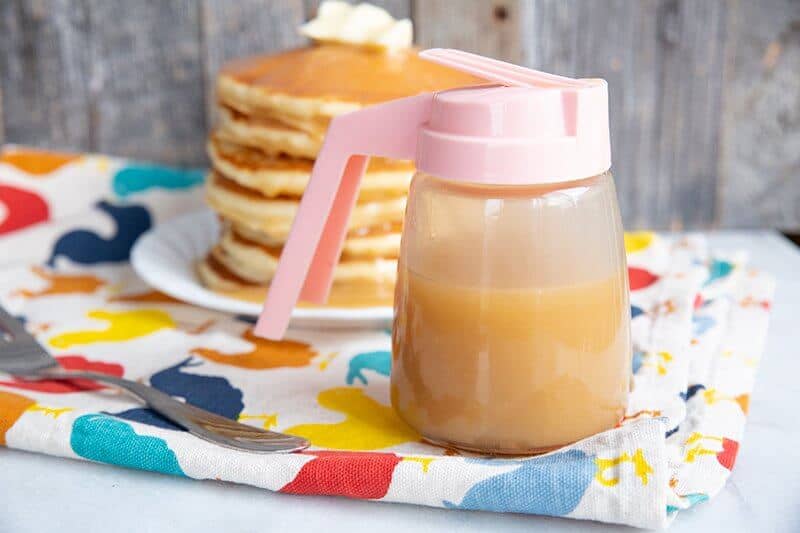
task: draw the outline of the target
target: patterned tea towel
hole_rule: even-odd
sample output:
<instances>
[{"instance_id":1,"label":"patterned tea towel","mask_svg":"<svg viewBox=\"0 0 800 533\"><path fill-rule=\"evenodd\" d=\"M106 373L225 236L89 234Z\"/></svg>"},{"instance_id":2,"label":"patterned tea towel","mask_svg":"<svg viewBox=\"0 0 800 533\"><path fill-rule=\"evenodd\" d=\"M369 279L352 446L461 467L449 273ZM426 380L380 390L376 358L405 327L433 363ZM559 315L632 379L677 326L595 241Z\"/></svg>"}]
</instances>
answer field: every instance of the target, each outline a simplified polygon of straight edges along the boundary
<instances>
[{"instance_id":1,"label":"patterned tea towel","mask_svg":"<svg viewBox=\"0 0 800 533\"><path fill-rule=\"evenodd\" d=\"M257 455L231 451L196 439L124 395L93 382L25 381L0 373L0 443L9 447L196 478L223 480L287 493L332 495L451 508L552 515L661 528L682 510L711 498L725 485L740 445L756 370L763 349L773 288L772 278L748 268L745 255L713 252L699 235L672 241L648 232L626 235L631 287L634 358L630 408L621 426L541 457L492 459L423 444L418 434L399 420L389 405L390 337L386 331L290 331L289 340L273 343L253 336L251 321L183 304L145 286L127 264L130 249L139 234L178 213L202 208L202 171L183 171L93 155L67 155L8 147L0 155L0 303L21 320L66 368L95 370L146 382L165 392L232 419L309 438L313 448L300 454Z\"/></svg>"}]
</instances>

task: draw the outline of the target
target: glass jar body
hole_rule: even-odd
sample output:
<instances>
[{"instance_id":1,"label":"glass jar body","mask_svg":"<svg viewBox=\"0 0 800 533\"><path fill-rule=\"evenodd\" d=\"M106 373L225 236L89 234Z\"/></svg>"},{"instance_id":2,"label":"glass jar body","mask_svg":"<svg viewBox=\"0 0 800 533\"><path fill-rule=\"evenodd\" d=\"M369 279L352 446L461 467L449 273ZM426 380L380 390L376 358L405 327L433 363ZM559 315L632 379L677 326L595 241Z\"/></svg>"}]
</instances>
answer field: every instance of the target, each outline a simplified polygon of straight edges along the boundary
<instances>
[{"instance_id":1,"label":"glass jar body","mask_svg":"<svg viewBox=\"0 0 800 533\"><path fill-rule=\"evenodd\" d=\"M402 418L431 442L486 453L526 454L548 451L618 425L627 404L631 367L630 318L627 274L622 229L611 173L564 183L524 186L488 186L451 181L419 172L412 181L404 225L395 296L391 390L392 404Z\"/></svg>"}]
</instances>

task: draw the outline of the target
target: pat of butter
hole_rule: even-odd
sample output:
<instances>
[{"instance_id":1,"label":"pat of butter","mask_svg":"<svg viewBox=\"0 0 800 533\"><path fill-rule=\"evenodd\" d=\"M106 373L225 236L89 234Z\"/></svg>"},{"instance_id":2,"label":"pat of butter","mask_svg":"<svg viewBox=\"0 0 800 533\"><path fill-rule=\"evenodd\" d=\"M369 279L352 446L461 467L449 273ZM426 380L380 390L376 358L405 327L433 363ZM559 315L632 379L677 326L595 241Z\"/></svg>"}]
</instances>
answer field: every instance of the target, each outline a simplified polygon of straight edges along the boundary
<instances>
[{"instance_id":1,"label":"pat of butter","mask_svg":"<svg viewBox=\"0 0 800 533\"><path fill-rule=\"evenodd\" d=\"M335 42L388 49L407 48L412 45L413 29L410 19L395 20L385 9L365 3L354 6L342 1L326 0L319 6L317 17L301 27L300 33L317 42Z\"/></svg>"}]
</instances>

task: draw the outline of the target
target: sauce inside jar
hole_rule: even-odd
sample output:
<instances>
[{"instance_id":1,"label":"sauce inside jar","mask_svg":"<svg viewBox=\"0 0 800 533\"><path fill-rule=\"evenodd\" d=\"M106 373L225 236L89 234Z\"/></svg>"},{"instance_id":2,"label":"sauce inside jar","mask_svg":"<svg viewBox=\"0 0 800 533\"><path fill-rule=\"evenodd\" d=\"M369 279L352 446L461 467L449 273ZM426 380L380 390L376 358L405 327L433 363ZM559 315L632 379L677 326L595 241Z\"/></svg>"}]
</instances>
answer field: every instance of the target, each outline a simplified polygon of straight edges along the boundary
<instances>
[{"instance_id":1,"label":"sauce inside jar","mask_svg":"<svg viewBox=\"0 0 800 533\"><path fill-rule=\"evenodd\" d=\"M395 298L395 321L393 331L392 404L401 416L431 442L481 452L515 454L542 453L616 426L623 417L627 403L631 366L627 272L611 176L605 175L557 187L549 186L506 189L465 187L430 176L418 175L413 183L406 218Z\"/></svg>"}]
</instances>

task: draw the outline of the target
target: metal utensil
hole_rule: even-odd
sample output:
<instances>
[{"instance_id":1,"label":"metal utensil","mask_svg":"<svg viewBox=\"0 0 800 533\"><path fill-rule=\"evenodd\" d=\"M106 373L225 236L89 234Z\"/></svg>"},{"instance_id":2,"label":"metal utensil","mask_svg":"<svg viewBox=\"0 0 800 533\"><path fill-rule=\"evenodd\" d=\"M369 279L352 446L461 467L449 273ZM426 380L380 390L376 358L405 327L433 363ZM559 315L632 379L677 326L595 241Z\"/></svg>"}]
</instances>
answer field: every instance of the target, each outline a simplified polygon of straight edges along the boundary
<instances>
[{"instance_id":1,"label":"metal utensil","mask_svg":"<svg viewBox=\"0 0 800 533\"><path fill-rule=\"evenodd\" d=\"M111 385L128 392L142 401L150 408L194 435L207 441L232 449L258 453L270 453L299 451L309 446L309 442L305 439L248 426L177 400L153 387L113 376L92 372L66 370L26 331L22 324L0 307L0 371L25 378L65 380L70 379L88 379Z\"/></svg>"}]
</instances>

